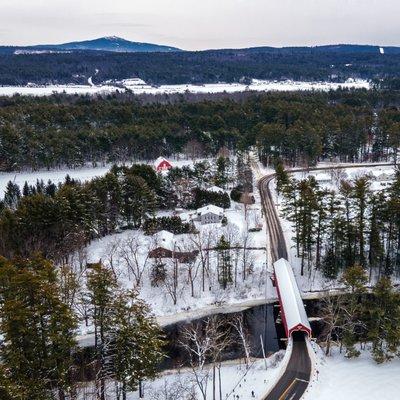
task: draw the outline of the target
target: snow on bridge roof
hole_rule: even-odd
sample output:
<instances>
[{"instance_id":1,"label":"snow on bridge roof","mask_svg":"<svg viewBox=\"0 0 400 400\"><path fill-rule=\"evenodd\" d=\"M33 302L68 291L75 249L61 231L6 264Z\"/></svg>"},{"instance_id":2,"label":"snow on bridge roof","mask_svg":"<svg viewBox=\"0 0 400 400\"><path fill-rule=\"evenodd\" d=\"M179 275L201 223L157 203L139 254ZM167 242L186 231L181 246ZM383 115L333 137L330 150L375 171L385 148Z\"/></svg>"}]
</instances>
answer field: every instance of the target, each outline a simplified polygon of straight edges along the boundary
<instances>
[{"instance_id":1,"label":"snow on bridge roof","mask_svg":"<svg viewBox=\"0 0 400 400\"><path fill-rule=\"evenodd\" d=\"M304 331L311 335L311 329L306 312L305 311L304 306L292 268L288 261L282 258L274 263L275 278L282 311L287 336L290 336L293 331Z\"/></svg>"}]
</instances>

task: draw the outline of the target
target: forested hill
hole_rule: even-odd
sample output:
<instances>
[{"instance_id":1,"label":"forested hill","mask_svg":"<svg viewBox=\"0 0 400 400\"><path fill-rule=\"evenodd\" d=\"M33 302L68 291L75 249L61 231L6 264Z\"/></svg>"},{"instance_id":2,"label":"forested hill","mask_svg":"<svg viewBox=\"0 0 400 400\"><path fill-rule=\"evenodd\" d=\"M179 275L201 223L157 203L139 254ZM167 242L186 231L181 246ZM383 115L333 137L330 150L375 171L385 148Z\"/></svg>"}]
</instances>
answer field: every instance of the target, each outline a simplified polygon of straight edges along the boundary
<instances>
[{"instance_id":1,"label":"forested hill","mask_svg":"<svg viewBox=\"0 0 400 400\"><path fill-rule=\"evenodd\" d=\"M90 40L70 42L68 43L25 46L21 47L17 46L0 46L0 53L6 53L10 54L14 53L21 54L36 54L46 52L59 52L77 50L90 50L116 52L159 52L180 51L179 48L149 43L135 42L114 36L109 36Z\"/></svg>"},{"instance_id":2,"label":"forested hill","mask_svg":"<svg viewBox=\"0 0 400 400\"><path fill-rule=\"evenodd\" d=\"M349 78L358 78L369 79L387 77L400 77L400 48L395 47L381 48L374 46L339 45L333 46L286 48L263 47L259 48L214 50L194 52L183 51L173 52L134 53L87 50L74 50L69 52L36 54L14 54L13 48L0 48L0 85L24 85L28 83L46 84L53 83L79 83L86 84L88 77L96 75L93 82L99 83L112 79L123 79L133 77L138 77L151 84L171 84L229 82L245 81L252 78L274 80L290 79L303 80L343 81Z\"/></svg>"}]
</instances>

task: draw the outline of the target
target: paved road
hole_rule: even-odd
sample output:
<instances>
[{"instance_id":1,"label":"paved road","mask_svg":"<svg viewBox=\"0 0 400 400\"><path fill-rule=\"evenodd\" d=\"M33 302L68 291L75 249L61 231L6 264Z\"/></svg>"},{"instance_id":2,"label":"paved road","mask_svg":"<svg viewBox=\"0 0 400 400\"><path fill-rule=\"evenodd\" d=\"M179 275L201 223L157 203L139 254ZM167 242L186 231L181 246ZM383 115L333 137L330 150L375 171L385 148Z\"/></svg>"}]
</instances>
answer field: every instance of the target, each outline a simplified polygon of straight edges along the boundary
<instances>
[{"instance_id":1,"label":"paved road","mask_svg":"<svg viewBox=\"0 0 400 400\"><path fill-rule=\"evenodd\" d=\"M293 346L290 359L286 371L279 380L270 393L266 396L264 400L299 400L302 396L307 388L310 379L311 371L311 361L308 352L304 334L300 332L299 335L295 335L293 339Z\"/></svg>"},{"instance_id":2,"label":"paved road","mask_svg":"<svg viewBox=\"0 0 400 400\"><path fill-rule=\"evenodd\" d=\"M290 359L286 370L272 390L263 400L296 400L301 398L308 385L311 373L311 364L303 332L299 334L293 337L293 345ZM281 258L288 259L288 252L283 232L269 186L275 175L271 174L264 177L259 180L259 190L261 195L261 199L270 239L270 244L272 263Z\"/></svg>"},{"instance_id":3,"label":"paved road","mask_svg":"<svg viewBox=\"0 0 400 400\"><path fill-rule=\"evenodd\" d=\"M285 240L279 218L272 196L269 186L270 182L275 178L275 174L271 174L260 179L258 183L264 215L266 219L267 227L270 238L270 248L272 261L273 263L281 258L288 259L288 254Z\"/></svg>"},{"instance_id":4,"label":"paved road","mask_svg":"<svg viewBox=\"0 0 400 400\"><path fill-rule=\"evenodd\" d=\"M293 344L291 356L285 372L271 391L263 400L299 400L302 396L307 388L311 373L311 362L307 348L306 339L303 333L299 332L293 336ZM269 186L271 181L275 178L275 174L270 174L261 178L258 183L264 215L266 219L267 227L270 239L270 247L272 263L281 258L288 259L288 253L284 235L282 229L278 215ZM343 168L355 168L364 167L367 165L360 165L328 167L321 167L309 169L308 171L325 170L329 170ZM369 164L368 167L387 166L391 164L385 163ZM300 172L304 169L296 169L288 172ZM259 170L258 164L254 164L254 168Z\"/></svg>"}]
</instances>

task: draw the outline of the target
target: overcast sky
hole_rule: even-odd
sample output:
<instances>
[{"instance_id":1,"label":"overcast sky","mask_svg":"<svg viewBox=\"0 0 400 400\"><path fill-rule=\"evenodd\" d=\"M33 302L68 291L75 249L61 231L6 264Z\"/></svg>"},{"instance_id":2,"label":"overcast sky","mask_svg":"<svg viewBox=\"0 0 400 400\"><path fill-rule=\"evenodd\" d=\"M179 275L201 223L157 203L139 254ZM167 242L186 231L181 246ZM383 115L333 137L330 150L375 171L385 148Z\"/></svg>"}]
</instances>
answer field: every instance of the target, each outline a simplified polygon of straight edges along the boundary
<instances>
[{"instance_id":1,"label":"overcast sky","mask_svg":"<svg viewBox=\"0 0 400 400\"><path fill-rule=\"evenodd\" d=\"M0 45L23 45L49 43L59 43L115 35L129 40L171 45L186 49L203 49L229 47L308 45L343 43L354 43L388 45L400 45L400 0L95 0L0 0Z\"/></svg>"}]
</instances>

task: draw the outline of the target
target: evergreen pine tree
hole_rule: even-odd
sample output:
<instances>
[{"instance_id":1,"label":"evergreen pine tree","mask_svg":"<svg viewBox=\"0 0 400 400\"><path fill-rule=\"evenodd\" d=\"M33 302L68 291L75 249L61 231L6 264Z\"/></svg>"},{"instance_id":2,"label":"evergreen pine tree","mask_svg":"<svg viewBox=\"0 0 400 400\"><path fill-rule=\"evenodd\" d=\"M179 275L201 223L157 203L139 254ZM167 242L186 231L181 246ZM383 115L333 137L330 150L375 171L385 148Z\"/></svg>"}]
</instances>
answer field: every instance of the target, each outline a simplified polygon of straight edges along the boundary
<instances>
[{"instance_id":1,"label":"evergreen pine tree","mask_svg":"<svg viewBox=\"0 0 400 400\"><path fill-rule=\"evenodd\" d=\"M17 208L19 201L21 197L21 194L19 186L11 181L9 181L6 186L6 188L4 196L4 203L5 207L15 210Z\"/></svg>"},{"instance_id":2,"label":"evergreen pine tree","mask_svg":"<svg viewBox=\"0 0 400 400\"><path fill-rule=\"evenodd\" d=\"M59 400L65 400L66 392L71 388L72 380L71 372L72 360L72 352L75 347L75 335L76 321L71 309L62 301L58 278L53 264L40 258L29 260L20 259L11 261L0 259L0 331L3 338L2 349L0 364L7 373L10 384L16 391L21 393L21 399L38 400L52 399L55 391L58 395Z\"/></svg>"}]
</instances>

